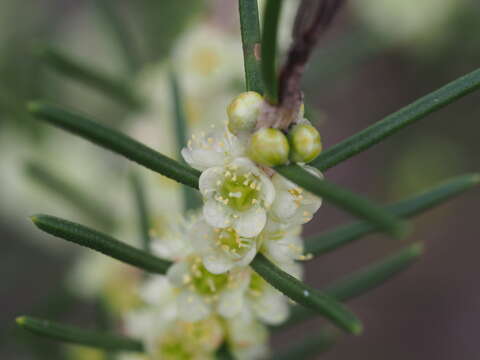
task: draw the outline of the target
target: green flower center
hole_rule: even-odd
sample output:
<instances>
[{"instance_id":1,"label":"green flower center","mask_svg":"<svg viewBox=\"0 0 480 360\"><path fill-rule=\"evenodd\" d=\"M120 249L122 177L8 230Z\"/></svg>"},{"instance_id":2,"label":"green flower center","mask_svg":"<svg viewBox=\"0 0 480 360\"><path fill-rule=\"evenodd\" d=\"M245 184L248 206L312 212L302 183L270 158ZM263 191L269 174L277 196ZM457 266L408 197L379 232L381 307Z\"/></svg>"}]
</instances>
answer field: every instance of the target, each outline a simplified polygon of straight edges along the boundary
<instances>
[{"instance_id":1,"label":"green flower center","mask_svg":"<svg viewBox=\"0 0 480 360\"><path fill-rule=\"evenodd\" d=\"M266 283L264 279L261 276L254 272L252 272L252 273L249 286L248 291L251 296L256 297L260 296L264 290Z\"/></svg>"},{"instance_id":2,"label":"green flower center","mask_svg":"<svg viewBox=\"0 0 480 360\"><path fill-rule=\"evenodd\" d=\"M214 229L217 233L217 238L216 245L226 252L231 253L235 255L242 255L250 248L251 240L249 239L241 238L233 228L228 228L224 229Z\"/></svg>"},{"instance_id":3,"label":"green flower center","mask_svg":"<svg viewBox=\"0 0 480 360\"><path fill-rule=\"evenodd\" d=\"M245 211L250 209L254 205L259 202L259 195L261 187L258 177L250 173L239 175L227 170L225 173L225 177L222 185L221 186L217 200L221 201L235 210L240 211Z\"/></svg>"},{"instance_id":4,"label":"green flower center","mask_svg":"<svg viewBox=\"0 0 480 360\"><path fill-rule=\"evenodd\" d=\"M195 259L191 264L190 270L191 280L191 284L196 292L202 295L214 295L223 290L227 286L229 278L227 274L213 274L208 271L203 265L199 258L195 258Z\"/></svg>"}]
</instances>

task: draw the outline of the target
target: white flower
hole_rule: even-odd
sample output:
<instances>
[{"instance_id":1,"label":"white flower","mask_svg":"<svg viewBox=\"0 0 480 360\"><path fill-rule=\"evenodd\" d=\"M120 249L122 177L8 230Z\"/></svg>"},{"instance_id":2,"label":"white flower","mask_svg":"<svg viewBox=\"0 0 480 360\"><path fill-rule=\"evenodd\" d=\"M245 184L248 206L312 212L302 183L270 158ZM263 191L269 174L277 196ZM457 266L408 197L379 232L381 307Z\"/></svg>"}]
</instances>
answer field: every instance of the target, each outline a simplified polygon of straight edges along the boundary
<instances>
[{"instance_id":1,"label":"white flower","mask_svg":"<svg viewBox=\"0 0 480 360\"><path fill-rule=\"evenodd\" d=\"M162 258L174 261L178 261L183 259L190 255L193 251L190 240L188 237L192 226L195 223L196 219L195 215L192 215L187 218L180 218L180 215L175 219L170 219L169 223L163 225L163 226L159 233L153 231L154 239L151 244L152 252L156 255Z\"/></svg>"},{"instance_id":2,"label":"white flower","mask_svg":"<svg viewBox=\"0 0 480 360\"><path fill-rule=\"evenodd\" d=\"M232 228L212 228L202 217L192 228L189 236L192 245L198 254L202 259L204 265L209 272L216 274L224 273L235 267L247 266L253 259L257 252L258 245L256 238L248 238L242 237Z\"/></svg>"},{"instance_id":3,"label":"white flower","mask_svg":"<svg viewBox=\"0 0 480 360\"><path fill-rule=\"evenodd\" d=\"M289 312L289 307L288 300L284 295L269 284L259 275L253 271L252 273L250 283L247 292L247 302L248 306L254 314L256 318L265 323L271 325L281 324L283 322L288 318Z\"/></svg>"},{"instance_id":4,"label":"white flower","mask_svg":"<svg viewBox=\"0 0 480 360\"><path fill-rule=\"evenodd\" d=\"M185 358L199 360L214 359L214 354L221 344L224 338L224 330L218 317L213 316L197 322L185 322L165 314L162 308L146 308L129 313L125 316L124 321L125 332L129 335L142 340L145 346L147 359L160 359L173 360ZM124 358L129 359L127 356L134 356L126 353Z\"/></svg>"},{"instance_id":5,"label":"white flower","mask_svg":"<svg viewBox=\"0 0 480 360\"><path fill-rule=\"evenodd\" d=\"M262 248L261 250L263 254L277 264L289 263L301 260L305 260L303 240L300 235L302 230L300 225L291 226L273 221L269 220L264 230L260 235Z\"/></svg>"},{"instance_id":6,"label":"white flower","mask_svg":"<svg viewBox=\"0 0 480 360\"><path fill-rule=\"evenodd\" d=\"M110 310L121 313L139 304L139 299L135 291L141 279L141 272L137 269L95 252L84 252L77 260L67 277L66 285L72 293L82 298L90 300L102 296L108 304Z\"/></svg>"},{"instance_id":7,"label":"white flower","mask_svg":"<svg viewBox=\"0 0 480 360\"><path fill-rule=\"evenodd\" d=\"M237 158L227 165L209 168L200 175L199 187L205 201L203 212L205 220L212 226L218 228L233 228L240 237L255 237L263 230L267 219L267 210L271 205L275 196L275 191L271 181L253 162L246 158Z\"/></svg>"},{"instance_id":8,"label":"white flower","mask_svg":"<svg viewBox=\"0 0 480 360\"><path fill-rule=\"evenodd\" d=\"M228 337L227 341L230 350L236 359L241 360L254 360L267 358L269 353L268 342L268 332L265 326L253 318L249 312L245 311L238 316L227 321L227 327Z\"/></svg>"},{"instance_id":9,"label":"white flower","mask_svg":"<svg viewBox=\"0 0 480 360\"><path fill-rule=\"evenodd\" d=\"M234 79L241 79L243 74L242 47L239 37L230 35L226 32L209 24L203 23L198 23L190 28L188 32L178 39L176 47L173 50L173 57L172 62L178 70L178 73L183 74L182 79L182 83L187 93L200 93L204 91L211 91L218 88L223 89L232 84Z\"/></svg>"},{"instance_id":10,"label":"white flower","mask_svg":"<svg viewBox=\"0 0 480 360\"><path fill-rule=\"evenodd\" d=\"M208 317L213 311L225 317L230 317L234 316L240 312L244 305L244 293L249 282L249 278L250 274L248 268L236 269L224 274L214 274L209 272L204 266L200 257L192 255L185 260L178 262L171 266L167 273L168 280L178 289L178 295L176 300L177 306L178 316L185 321L197 321Z\"/></svg>"},{"instance_id":11,"label":"white flower","mask_svg":"<svg viewBox=\"0 0 480 360\"><path fill-rule=\"evenodd\" d=\"M272 178L272 182L275 188L275 199L270 210L270 214L273 220L280 222L287 223L291 225L298 225L306 223L310 221L315 213L320 208L322 201L322 199L304 190L299 186L276 173ZM304 169L319 178L323 178L323 175L315 168L308 166L303 166Z\"/></svg>"},{"instance_id":12,"label":"white flower","mask_svg":"<svg viewBox=\"0 0 480 360\"><path fill-rule=\"evenodd\" d=\"M201 171L217 166L222 166L245 154L245 148L238 138L225 129L214 129L209 133L201 132L198 134L193 134L188 142L187 147L181 150L182 155L185 161L191 166Z\"/></svg>"},{"instance_id":13,"label":"white flower","mask_svg":"<svg viewBox=\"0 0 480 360\"><path fill-rule=\"evenodd\" d=\"M150 334L147 339L146 346L147 352L152 359L173 360L183 359L200 360L214 360L216 351L220 346L224 338L224 330L220 321L217 317L211 317L194 323L190 322L176 321L161 325L157 331Z\"/></svg>"}]
</instances>

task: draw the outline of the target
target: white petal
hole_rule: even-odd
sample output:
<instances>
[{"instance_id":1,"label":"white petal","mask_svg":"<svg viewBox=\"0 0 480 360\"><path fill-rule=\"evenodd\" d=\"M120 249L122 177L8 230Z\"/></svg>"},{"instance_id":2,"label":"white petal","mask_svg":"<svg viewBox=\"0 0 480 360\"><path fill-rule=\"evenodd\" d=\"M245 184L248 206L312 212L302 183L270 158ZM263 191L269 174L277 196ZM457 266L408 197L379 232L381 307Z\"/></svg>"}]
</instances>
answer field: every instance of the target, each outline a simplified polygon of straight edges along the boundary
<instances>
[{"instance_id":1,"label":"white petal","mask_svg":"<svg viewBox=\"0 0 480 360\"><path fill-rule=\"evenodd\" d=\"M180 287L184 285L185 274L186 275L190 274L189 273L189 265L187 261L182 261L175 263L171 266L170 267L167 272L167 277L170 282L175 286Z\"/></svg>"},{"instance_id":2,"label":"white petal","mask_svg":"<svg viewBox=\"0 0 480 360\"><path fill-rule=\"evenodd\" d=\"M274 218L280 221L286 221L295 215L298 209L298 207L293 198L291 194L286 191L277 191L275 199L270 210Z\"/></svg>"},{"instance_id":3,"label":"white petal","mask_svg":"<svg viewBox=\"0 0 480 360\"><path fill-rule=\"evenodd\" d=\"M208 199L203 207L203 215L207 223L214 227L220 228L224 228L230 226L230 218L231 210L226 206L220 203L213 199Z\"/></svg>"},{"instance_id":4,"label":"white petal","mask_svg":"<svg viewBox=\"0 0 480 360\"><path fill-rule=\"evenodd\" d=\"M205 303L204 299L199 295L195 293L188 291L184 291L180 293L177 299L178 309L178 314L181 319L189 322L193 322L201 320L207 317L211 313L211 309L209 305Z\"/></svg>"},{"instance_id":5,"label":"white petal","mask_svg":"<svg viewBox=\"0 0 480 360\"><path fill-rule=\"evenodd\" d=\"M218 310L219 314L225 317L230 318L234 317L241 312L244 304L244 297L242 291L237 290L235 291L224 291L220 296L218 306Z\"/></svg>"},{"instance_id":6,"label":"white petal","mask_svg":"<svg viewBox=\"0 0 480 360\"><path fill-rule=\"evenodd\" d=\"M202 218L193 225L188 234L188 238L190 239L191 245L195 251L202 255L210 252L214 248L215 234L214 229Z\"/></svg>"},{"instance_id":7,"label":"white petal","mask_svg":"<svg viewBox=\"0 0 480 360\"><path fill-rule=\"evenodd\" d=\"M244 174L250 172L257 174L259 170L258 169L254 163L249 159L245 157L240 157L235 159L231 162L231 166L236 167L239 173L240 174Z\"/></svg>"},{"instance_id":8,"label":"white petal","mask_svg":"<svg viewBox=\"0 0 480 360\"><path fill-rule=\"evenodd\" d=\"M257 253L257 249L255 245L253 243L253 245L245 255L237 262L235 264L236 267L243 267L249 265Z\"/></svg>"},{"instance_id":9,"label":"white petal","mask_svg":"<svg viewBox=\"0 0 480 360\"><path fill-rule=\"evenodd\" d=\"M227 272L235 266L235 262L225 254L223 252L216 250L212 250L212 252L204 256L202 260L205 267L208 271L214 274L219 274Z\"/></svg>"},{"instance_id":10,"label":"white petal","mask_svg":"<svg viewBox=\"0 0 480 360\"><path fill-rule=\"evenodd\" d=\"M256 298L253 304L254 309L259 319L264 322L272 325L279 324L285 321L289 314L289 307L286 298L279 292L270 286L266 285L265 289L260 297Z\"/></svg>"},{"instance_id":11,"label":"white petal","mask_svg":"<svg viewBox=\"0 0 480 360\"><path fill-rule=\"evenodd\" d=\"M262 231L266 224L267 219L266 212L263 208L257 207L244 212L238 213L239 218L235 220L233 226L237 233L242 237L251 238L257 236Z\"/></svg>"},{"instance_id":12,"label":"white petal","mask_svg":"<svg viewBox=\"0 0 480 360\"><path fill-rule=\"evenodd\" d=\"M139 291L140 296L143 301L150 305L158 305L162 304L167 301L172 297L174 292L172 286L167 277L163 276L151 276L144 283L141 287Z\"/></svg>"},{"instance_id":13,"label":"white petal","mask_svg":"<svg viewBox=\"0 0 480 360\"><path fill-rule=\"evenodd\" d=\"M205 170L212 167L219 166L223 165L224 159L224 155L220 152L212 150L208 150L199 148L191 150L187 148L183 148L181 153L186 162L191 166L201 171Z\"/></svg>"},{"instance_id":14,"label":"white petal","mask_svg":"<svg viewBox=\"0 0 480 360\"><path fill-rule=\"evenodd\" d=\"M262 183L262 189L261 187L262 196L265 206L269 207L273 202L275 198L276 194L276 191L274 186L270 179L266 176L262 174L260 178Z\"/></svg>"},{"instance_id":15,"label":"white petal","mask_svg":"<svg viewBox=\"0 0 480 360\"><path fill-rule=\"evenodd\" d=\"M199 189L203 196L211 196L212 192L218 188L217 181L223 181L223 173L224 171L222 167L212 167L202 172L199 179Z\"/></svg>"}]
</instances>

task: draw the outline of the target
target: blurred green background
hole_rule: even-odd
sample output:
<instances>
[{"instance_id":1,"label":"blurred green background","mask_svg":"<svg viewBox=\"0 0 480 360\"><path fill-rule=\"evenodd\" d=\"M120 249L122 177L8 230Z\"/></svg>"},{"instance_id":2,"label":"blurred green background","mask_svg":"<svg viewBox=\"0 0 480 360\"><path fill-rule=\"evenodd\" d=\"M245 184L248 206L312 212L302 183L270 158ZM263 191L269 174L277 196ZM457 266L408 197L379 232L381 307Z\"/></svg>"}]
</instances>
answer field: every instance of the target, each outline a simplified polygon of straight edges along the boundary
<instances>
[{"instance_id":1,"label":"blurred green background","mask_svg":"<svg viewBox=\"0 0 480 360\"><path fill-rule=\"evenodd\" d=\"M204 17L229 27L237 24L236 1L160 0L117 1L97 0L1 0L0 8L0 174L11 174L30 160L44 161L61 171L63 160L98 187L88 190L101 207L108 209L115 194L107 195L108 179L99 179L87 156L100 157L102 165L116 177L126 162L93 147L88 156L81 153L86 146L78 139L78 157L58 157L63 147L77 146L72 137L51 131L30 119L24 107L27 101L40 98L77 109L102 119L111 126L120 127L129 111L128 107L49 69L41 55L46 46L53 45L73 57L127 82L144 67L167 58L175 39L195 18ZM326 148L438 87L480 66L480 48L478 44L480 2L473 0L452 1L448 0L406 1L400 7L397 0L351 0L322 41L305 77L305 96L312 109L309 119L317 124ZM478 283L479 230L476 226L480 193L478 189L417 219L413 236L399 242L380 236L368 237L346 248L313 261L307 265L307 282L320 286L412 241L421 240L427 243L425 256L411 270L371 293L352 302L352 306L366 324L364 336L346 337L324 359L464 359L477 357L477 325L480 320L480 287ZM76 256L76 247L67 244L58 249L56 242L34 231L26 216L44 209L35 202L29 203L29 195L34 184L18 179L29 176L21 171L15 181L6 182L7 176L1 177L0 208L1 249L0 254L1 293L0 300L0 354L2 358L35 359L42 354L51 359L57 358L58 345L30 339L14 329L14 317L24 313L60 319L93 327L97 320L96 305L62 295L65 276ZM382 202L393 201L436 184L452 176L479 171L480 94L475 93L432 115L381 144L329 171L327 175L330 180ZM305 230L310 233L331 228L348 220L348 216L326 203ZM318 326L320 320L315 320L274 337L274 347L294 341ZM45 209L63 211L69 204L57 208L59 200L51 195L46 197ZM108 5L119 18L112 22ZM128 44L119 43L119 32ZM22 200L9 198L22 193ZM73 218L78 215L75 209L70 209Z\"/></svg>"}]
</instances>

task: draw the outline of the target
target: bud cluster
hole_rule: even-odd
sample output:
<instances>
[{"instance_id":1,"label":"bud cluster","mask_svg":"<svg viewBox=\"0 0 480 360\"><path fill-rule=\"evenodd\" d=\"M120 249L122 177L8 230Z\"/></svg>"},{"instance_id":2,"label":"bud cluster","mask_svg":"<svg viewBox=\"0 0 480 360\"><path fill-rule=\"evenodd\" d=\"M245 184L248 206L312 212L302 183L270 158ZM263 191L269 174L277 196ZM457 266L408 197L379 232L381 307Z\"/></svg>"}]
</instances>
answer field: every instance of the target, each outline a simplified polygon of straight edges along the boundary
<instances>
[{"instance_id":1,"label":"bud cluster","mask_svg":"<svg viewBox=\"0 0 480 360\"><path fill-rule=\"evenodd\" d=\"M261 128L255 131L254 130L257 126L257 121L263 101L263 99L260 94L250 91L239 95L231 102L227 110L228 118L228 130L233 134L240 137L250 136L247 152L251 160L263 166L272 167L286 164L290 161L298 163L308 163L315 159L320 153L322 149L320 134L304 117L303 105L298 117L291 128L286 133L279 129L275 128Z\"/></svg>"}]
</instances>

